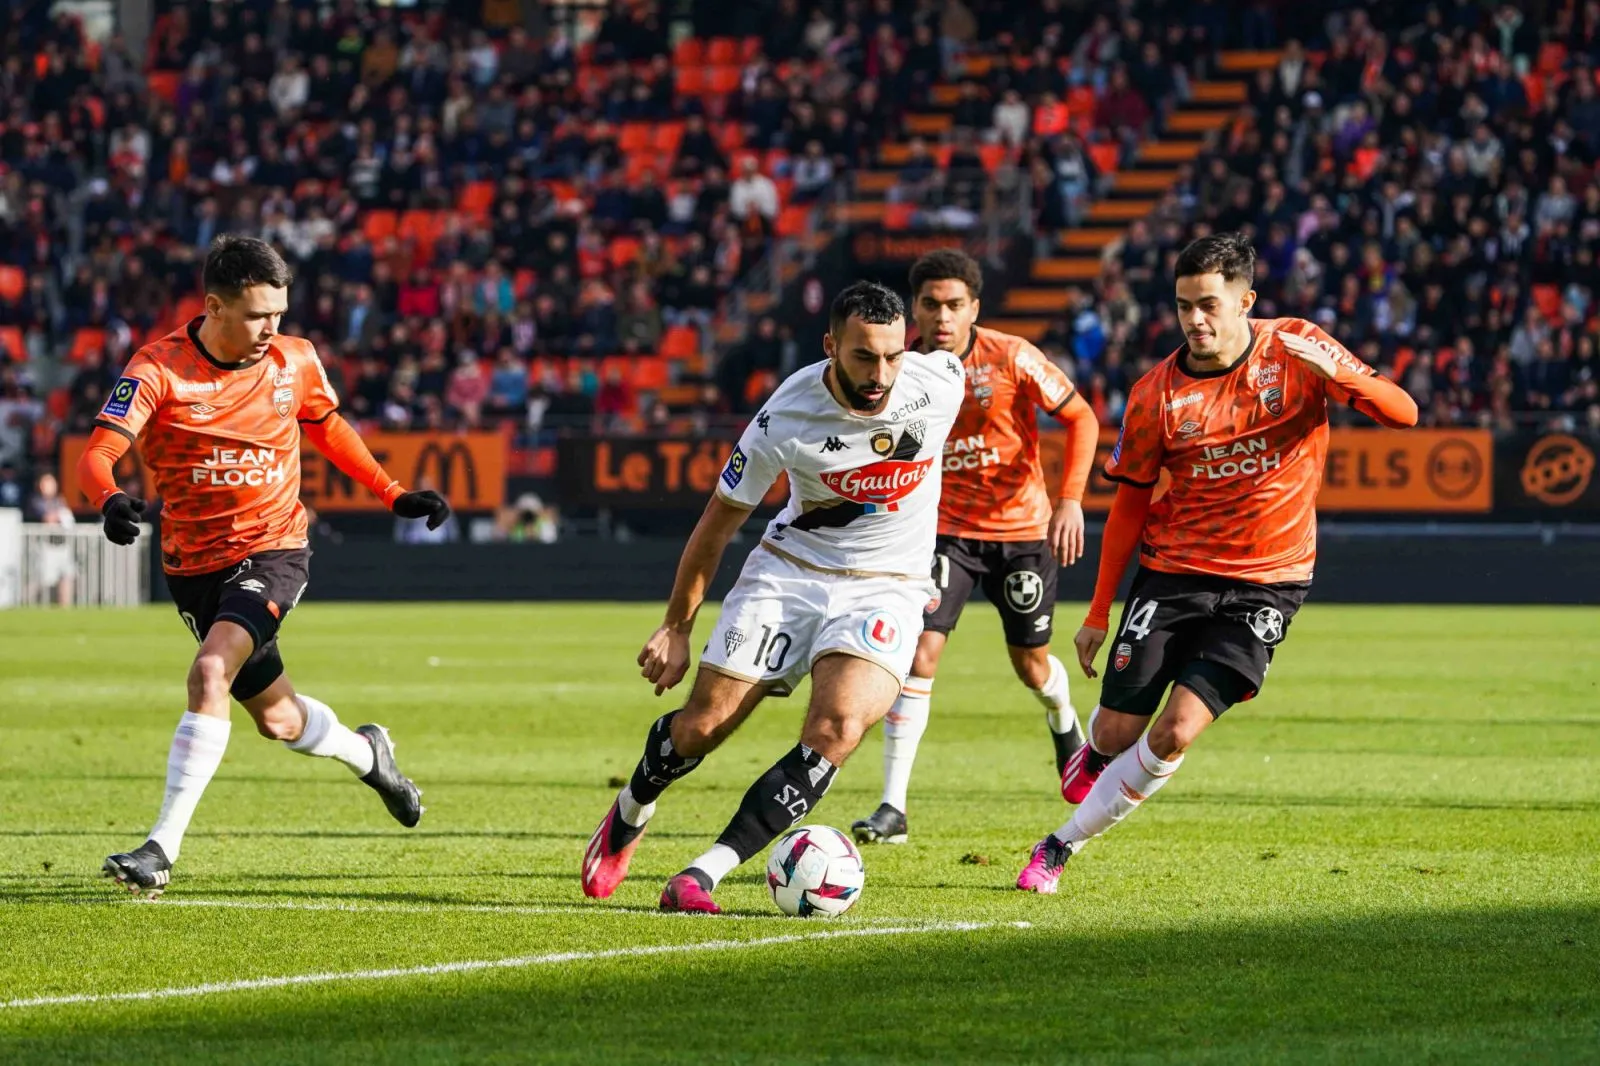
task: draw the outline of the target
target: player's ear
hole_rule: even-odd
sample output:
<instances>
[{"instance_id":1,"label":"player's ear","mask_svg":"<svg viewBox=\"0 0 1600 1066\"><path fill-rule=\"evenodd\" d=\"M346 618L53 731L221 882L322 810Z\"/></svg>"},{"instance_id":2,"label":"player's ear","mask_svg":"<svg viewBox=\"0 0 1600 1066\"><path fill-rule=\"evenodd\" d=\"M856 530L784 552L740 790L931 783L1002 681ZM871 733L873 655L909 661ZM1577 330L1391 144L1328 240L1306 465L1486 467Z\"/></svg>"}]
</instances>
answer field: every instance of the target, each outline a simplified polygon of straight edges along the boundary
<instances>
[{"instance_id":1,"label":"player's ear","mask_svg":"<svg viewBox=\"0 0 1600 1066\"><path fill-rule=\"evenodd\" d=\"M1241 299L1241 315L1248 315L1252 309L1257 298L1257 294L1255 290L1249 289L1243 295Z\"/></svg>"},{"instance_id":2,"label":"player's ear","mask_svg":"<svg viewBox=\"0 0 1600 1066\"><path fill-rule=\"evenodd\" d=\"M823 342L824 352L826 356L830 359L834 358L837 353L837 342L831 330L824 334Z\"/></svg>"}]
</instances>

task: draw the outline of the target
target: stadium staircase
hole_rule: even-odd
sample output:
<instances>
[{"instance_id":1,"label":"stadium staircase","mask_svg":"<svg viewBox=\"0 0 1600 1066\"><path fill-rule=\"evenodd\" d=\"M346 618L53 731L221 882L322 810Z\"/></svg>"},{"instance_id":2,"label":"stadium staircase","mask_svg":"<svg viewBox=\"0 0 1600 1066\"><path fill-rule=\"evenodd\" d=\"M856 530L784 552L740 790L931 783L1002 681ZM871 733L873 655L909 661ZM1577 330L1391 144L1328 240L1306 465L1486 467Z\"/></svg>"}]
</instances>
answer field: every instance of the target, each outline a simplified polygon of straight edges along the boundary
<instances>
[{"instance_id":1,"label":"stadium staircase","mask_svg":"<svg viewBox=\"0 0 1600 1066\"><path fill-rule=\"evenodd\" d=\"M1032 259L1028 277L1014 280L1003 292L1001 313L986 316L986 325L1037 341L1067 306L1066 290L1090 284L1100 277L1102 258L1121 238L1132 221L1148 216L1178 179L1180 166L1197 158L1208 141L1234 122L1248 97L1248 81L1260 69L1277 65L1278 52L1231 51L1220 54L1215 77L1191 83L1191 97L1173 110L1157 138L1140 146L1132 167L1118 169L1119 146L1113 143L1091 143L1087 148L1110 191L1091 205L1081 226L1060 231L1051 254ZM887 198L910 151L907 144L885 144L878 154L878 167L855 175L853 201L835 208L834 221L844 225L875 224L892 231L908 227L912 209ZM907 116L907 133L934 141L951 128L960 85L948 82L933 88L928 111ZM1080 87L1068 95L1066 105L1076 130L1087 133L1096 101L1092 89ZM990 173L1011 160L1002 145L981 145L978 152ZM968 58L964 77L985 77L997 57L979 56ZM948 159L949 146L931 148L941 165Z\"/></svg>"}]
</instances>

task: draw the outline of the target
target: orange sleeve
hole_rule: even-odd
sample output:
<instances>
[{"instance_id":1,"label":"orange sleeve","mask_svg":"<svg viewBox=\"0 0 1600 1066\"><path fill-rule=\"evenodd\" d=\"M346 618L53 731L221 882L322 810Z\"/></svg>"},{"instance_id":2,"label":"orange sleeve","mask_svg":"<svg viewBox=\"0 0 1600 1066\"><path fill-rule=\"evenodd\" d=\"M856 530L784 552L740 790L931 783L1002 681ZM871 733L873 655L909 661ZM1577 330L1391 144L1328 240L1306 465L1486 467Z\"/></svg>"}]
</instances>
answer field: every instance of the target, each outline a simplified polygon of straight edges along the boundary
<instances>
[{"instance_id":1,"label":"orange sleeve","mask_svg":"<svg viewBox=\"0 0 1600 1066\"><path fill-rule=\"evenodd\" d=\"M1330 384L1339 391L1347 395L1352 406L1385 426L1392 428L1408 428L1416 425L1419 413L1417 403L1402 387L1380 376L1368 376L1353 373L1341 366L1336 377Z\"/></svg>"},{"instance_id":2,"label":"orange sleeve","mask_svg":"<svg viewBox=\"0 0 1600 1066\"><path fill-rule=\"evenodd\" d=\"M1075 392L1055 416L1067 428L1067 449L1064 462L1062 483L1058 495L1059 500L1081 501L1085 493L1099 442L1099 423L1094 411L1081 394Z\"/></svg>"},{"instance_id":3,"label":"orange sleeve","mask_svg":"<svg viewBox=\"0 0 1600 1066\"><path fill-rule=\"evenodd\" d=\"M1110 609L1125 570L1141 539L1155 488L1121 484L1118 488L1104 529L1095 591L1084 626L1109 631Z\"/></svg>"},{"instance_id":4,"label":"orange sleeve","mask_svg":"<svg viewBox=\"0 0 1600 1066\"><path fill-rule=\"evenodd\" d=\"M115 479L115 465L130 448L132 443L125 433L98 425L91 434L88 444L79 461L77 473L85 498L99 511L110 497L122 491Z\"/></svg>"},{"instance_id":5,"label":"orange sleeve","mask_svg":"<svg viewBox=\"0 0 1600 1066\"><path fill-rule=\"evenodd\" d=\"M301 423L302 431L306 438L342 472L366 486L389 507L404 491L399 482L390 476L372 454L357 432L337 413L330 412L322 421Z\"/></svg>"}]
</instances>

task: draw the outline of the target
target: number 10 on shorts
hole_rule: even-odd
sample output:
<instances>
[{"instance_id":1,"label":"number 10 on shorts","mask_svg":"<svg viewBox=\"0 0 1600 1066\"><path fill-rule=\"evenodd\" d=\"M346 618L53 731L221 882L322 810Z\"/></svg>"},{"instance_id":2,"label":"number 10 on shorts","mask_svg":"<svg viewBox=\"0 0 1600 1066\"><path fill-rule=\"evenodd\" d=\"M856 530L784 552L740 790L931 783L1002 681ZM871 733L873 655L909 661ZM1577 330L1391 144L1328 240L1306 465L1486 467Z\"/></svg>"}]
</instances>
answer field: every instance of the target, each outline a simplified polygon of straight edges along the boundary
<instances>
[{"instance_id":1,"label":"number 10 on shorts","mask_svg":"<svg viewBox=\"0 0 1600 1066\"><path fill-rule=\"evenodd\" d=\"M782 671L792 644L791 636L783 632L775 631L771 625L762 625L762 638L757 647L754 658L755 662L769 672L776 673Z\"/></svg>"}]
</instances>

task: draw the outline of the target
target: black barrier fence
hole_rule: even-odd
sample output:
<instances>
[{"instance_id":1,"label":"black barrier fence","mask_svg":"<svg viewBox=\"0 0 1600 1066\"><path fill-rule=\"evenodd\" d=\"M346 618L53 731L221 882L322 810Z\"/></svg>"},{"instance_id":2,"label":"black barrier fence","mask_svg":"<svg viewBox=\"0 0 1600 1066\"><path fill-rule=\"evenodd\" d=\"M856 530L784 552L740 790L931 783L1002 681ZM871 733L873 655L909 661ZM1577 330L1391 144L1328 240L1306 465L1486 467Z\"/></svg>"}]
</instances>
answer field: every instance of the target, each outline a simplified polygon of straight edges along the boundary
<instances>
[{"instance_id":1,"label":"black barrier fence","mask_svg":"<svg viewBox=\"0 0 1600 1066\"><path fill-rule=\"evenodd\" d=\"M665 601L683 544L681 539L654 538L623 543L586 539L548 545L502 544L399 545L387 542L315 542L309 596L312 601ZM1569 535L1532 535L1498 531L1407 535L1348 534L1334 527L1323 532L1312 599L1316 602L1494 604L1522 603L1600 605L1600 538ZM1092 594L1099 537L1090 533L1087 560L1060 573L1060 597L1065 601L1087 601ZM730 588L756 539L746 536L729 548L710 592L717 599ZM156 600L167 601L165 587L157 580Z\"/></svg>"},{"instance_id":2,"label":"black barrier fence","mask_svg":"<svg viewBox=\"0 0 1600 1066\"><path fill-rule=\"evenodd\" d=\"M1495 447L1493 513L1501 519L1531 519L1547 521L1600 522L1600 486L1595 479L1596 457L1600 450L1600 430L1574 433L1516 434L1497 439Z\"/></svg>"}]
</instances>

